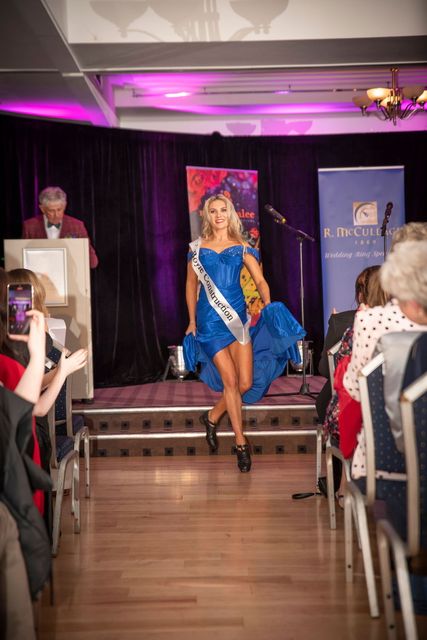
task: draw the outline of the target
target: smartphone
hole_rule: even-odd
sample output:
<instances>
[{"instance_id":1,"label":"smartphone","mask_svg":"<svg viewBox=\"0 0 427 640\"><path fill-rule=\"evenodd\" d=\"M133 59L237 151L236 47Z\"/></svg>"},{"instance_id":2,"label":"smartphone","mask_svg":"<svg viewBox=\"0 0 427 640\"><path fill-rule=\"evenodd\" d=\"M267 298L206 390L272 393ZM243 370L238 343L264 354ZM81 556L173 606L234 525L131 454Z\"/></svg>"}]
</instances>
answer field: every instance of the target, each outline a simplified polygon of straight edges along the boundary
<instances>
[{"instance_id":1,"label":"smartphone","mask_svg":"<svg viewBox=\"0 0 427 640\"><path fill-rule=\"evenodd\" d=\"M26 311L33 309L33 286L29 284L9 284L7 287L7 330L9 334L28 334L30 325L31 318L26 315Z\"/></svg>"}]
</instances>

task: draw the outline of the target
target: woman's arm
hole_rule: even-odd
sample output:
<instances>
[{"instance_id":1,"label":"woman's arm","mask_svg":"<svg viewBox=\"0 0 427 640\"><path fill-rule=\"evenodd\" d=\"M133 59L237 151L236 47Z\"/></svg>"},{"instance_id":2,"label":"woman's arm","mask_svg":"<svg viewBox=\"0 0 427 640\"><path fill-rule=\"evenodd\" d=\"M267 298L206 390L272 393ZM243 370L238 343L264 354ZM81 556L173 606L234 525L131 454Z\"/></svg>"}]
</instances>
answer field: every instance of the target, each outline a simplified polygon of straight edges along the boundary
<instances>
[{"instance_id":1,"label":"woman's arm","mask_svg":"<svg viewBox=\"0 0 427 640\"><path fill-rule=\"evenodd\" d=\"M38 416L42 416L46 415L56 399L68 375L82 368L87 362L87 349L79 349L68 357L63 353L59 362L56 374L44 393L38 398L33 411L33 415Z\"/></svg>"},{"instance_id":2,"label":"woman's arm","mask_svg":"<svg viewBox=\"0 0 427 640\"><path fill-rule=\"evenodd\" d=\"M186 293L186 301L188 310L189 318L189 324L186 331L186 335L192 332L195 336L196 330L196 310L197 300L198 280L196 275L192 267L191 261L189 261L187 268Z\"/></svg>"},{"instance_id":3,"label":"woman's arm","mask_svg":"<svg viewBox=\"0 0 427 640\"><path fill-rule=\"evenodd\" d=\"M270 304L271 300L269 287L264 277L260 266L255 257L245 251L244 258L244 263L250 273L263 302L266 305Z\"/></svg>"},{"instance_id":4,"label":"woman's arm","mask_svg":"<svg viewBox=\"0 0 427 640\"><path fill-rule=\"evenodd\" d=\"M55 376L57 373L57 366L46 373L44 374L42 382L42 391L46 389L52 381Z\"/></svg>"}]
</instances>

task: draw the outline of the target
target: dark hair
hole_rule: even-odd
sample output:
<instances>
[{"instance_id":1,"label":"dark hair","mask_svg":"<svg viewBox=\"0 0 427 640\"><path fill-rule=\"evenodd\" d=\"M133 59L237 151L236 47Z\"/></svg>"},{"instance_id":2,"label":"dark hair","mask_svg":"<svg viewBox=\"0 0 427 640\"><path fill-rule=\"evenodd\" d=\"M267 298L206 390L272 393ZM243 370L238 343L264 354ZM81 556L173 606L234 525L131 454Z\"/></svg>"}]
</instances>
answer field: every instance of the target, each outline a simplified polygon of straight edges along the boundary
<instances>
[{"instance_id":1,"label":"dark hair","mask_svg":"<svg viewBox=\"0 0 427 640\"><path fill-rule=\"evenodd\" d=\"M380 265L375 265L365 268L357 277L355 283L355 299L357 304L363 303L367 305L368 299L369 283L372 276L375 273L380 270Z\"/></svg>"},{"instance_id":2,"label":"dark hair","mask_svg":"<svg viewBox=\"0 0 427 640\"><path fill-rule=\"evenodd\" d=\"M370 276L368 286L368 290L366 304L370 307L379 306L383 306L390 300L390 296L386 293L382 287L380 277L380 269L376 269Z\"/></svg>"}]
</instances>

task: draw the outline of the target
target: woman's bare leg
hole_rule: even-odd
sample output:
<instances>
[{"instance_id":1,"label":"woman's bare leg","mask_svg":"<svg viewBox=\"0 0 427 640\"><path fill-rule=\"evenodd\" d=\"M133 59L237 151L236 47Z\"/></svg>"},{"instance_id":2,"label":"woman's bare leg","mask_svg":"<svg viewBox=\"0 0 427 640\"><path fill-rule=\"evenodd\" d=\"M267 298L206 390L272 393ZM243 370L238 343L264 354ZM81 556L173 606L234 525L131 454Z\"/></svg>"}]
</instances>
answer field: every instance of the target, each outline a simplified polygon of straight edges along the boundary
<instances>
[{"instance_id":1,"label":"woman's bare leg","mask_svg":"<svg viewBox=\"0 0 427 640\"><path fill-rule=\"evenodd\" d=\"M232 358L237 370L239 391L242 396L252 385L253 374L252 349L247 345L240 345L237 341L228 346ZM222 416L227 410L225 398L223 393L220 399L209 412L209 418L213 423L218 423Z\"/></svg>"},{"instance_id":2,"label":"woman's bare leg","mask_svg":"<svg viewBox=\"0 0 427 640\"><path fill-rule=\"evenodd\" d=\"M214 421L216 415L221 416L225 409L228 413L235 436L236 444L240 445L245 443L245 438L243 434L242 417L242 413L241 386L246 391L247 386L252 379L252 349L250 344L246 345L241 345L238 343L234 343L216 354L214 358L214 362L221 377L224 387L223 396L214 408L210 413L210 419Z\"/></svg>"},{"instance_id":3,"label":"woman's bare leg","mask_svg":"<svg viewBox=\"0 0 427 640\"><path fill-rule=\"evenodd\" d=\"M253 381L253 359L252 344L241 345L236 341L229 346L231 355L237 371L239 388L241 396L248 390L251 388Z\"/></svg>"},{"instance_id":4,"label":"woman's bare leg","mask_svg":"<svg viewBox=\"0 0 427 640\"><path fill-rule=\"evenodd\" d=\"M209 420L217 424L220 420L223 415L227 410L225 398L223 393L220 399L208 413Z\"/></svg>"}]
</instances>

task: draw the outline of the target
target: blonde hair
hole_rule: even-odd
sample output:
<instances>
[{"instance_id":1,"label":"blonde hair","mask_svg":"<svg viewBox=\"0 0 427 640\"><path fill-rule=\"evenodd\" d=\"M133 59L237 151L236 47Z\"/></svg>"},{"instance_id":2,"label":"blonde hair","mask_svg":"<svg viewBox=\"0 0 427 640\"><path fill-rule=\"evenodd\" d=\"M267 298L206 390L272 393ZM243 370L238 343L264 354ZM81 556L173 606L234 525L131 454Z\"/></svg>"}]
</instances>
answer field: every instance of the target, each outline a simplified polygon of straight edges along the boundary
<instances>
[{"instance_id":1,"label":"blonde hair","mask_svg":"<svg viewBox=\"0 0 427 640\"><path fill-rule=\"evenodd\" d=\"M45 303L46 293L44 285L33 271L23 268L17 268L8 272L9 282L15 284L30 284L33 286L34 300L34 308L42 313L46 317L50 316Z\"/></svg>"},{"instance_id":2,"label":"blonde hair","mask_svg":"<svg viewBox=\"0 0 427 640\"><path fill-rule=\"evenodd\" d=\"M427 223L423 222L410 222L397 229L392 236L390 251L394 249L396 244L401 242L410 240L415 241L420 241L427 240Z\"/></svg>"},{"instance_id":3,"label":"blonde hair","mask_svg":"<svg viewBox=\"0 0 427 640\"><path fill-rule=\"evenodd\" d=\"M427 239L417 241L411 240L399 242L387 256L387 258L381 268L380 276L383 289L392 296L403 302L410 301L415 301L425 310L427 310Z\"/></svg>"},{"instance_id":4,"label":"blonde hair","mask_svg":"<svg viewBox=\"0 0 427 640\"><path fill-rule=\"evenodd\" d=\"M213 231L209 216L209 210L213 201L220 200L227 206L228 224L228 229L227 229L229 238L234 240L240 244L244 243L242 235L243 233L243 226L236 212L233 204L229 198L222 194L218 194L207 199L204 205L202 213L202 223L201 236L206 239L212 237Z\"/></svg>"}]
</instances>

